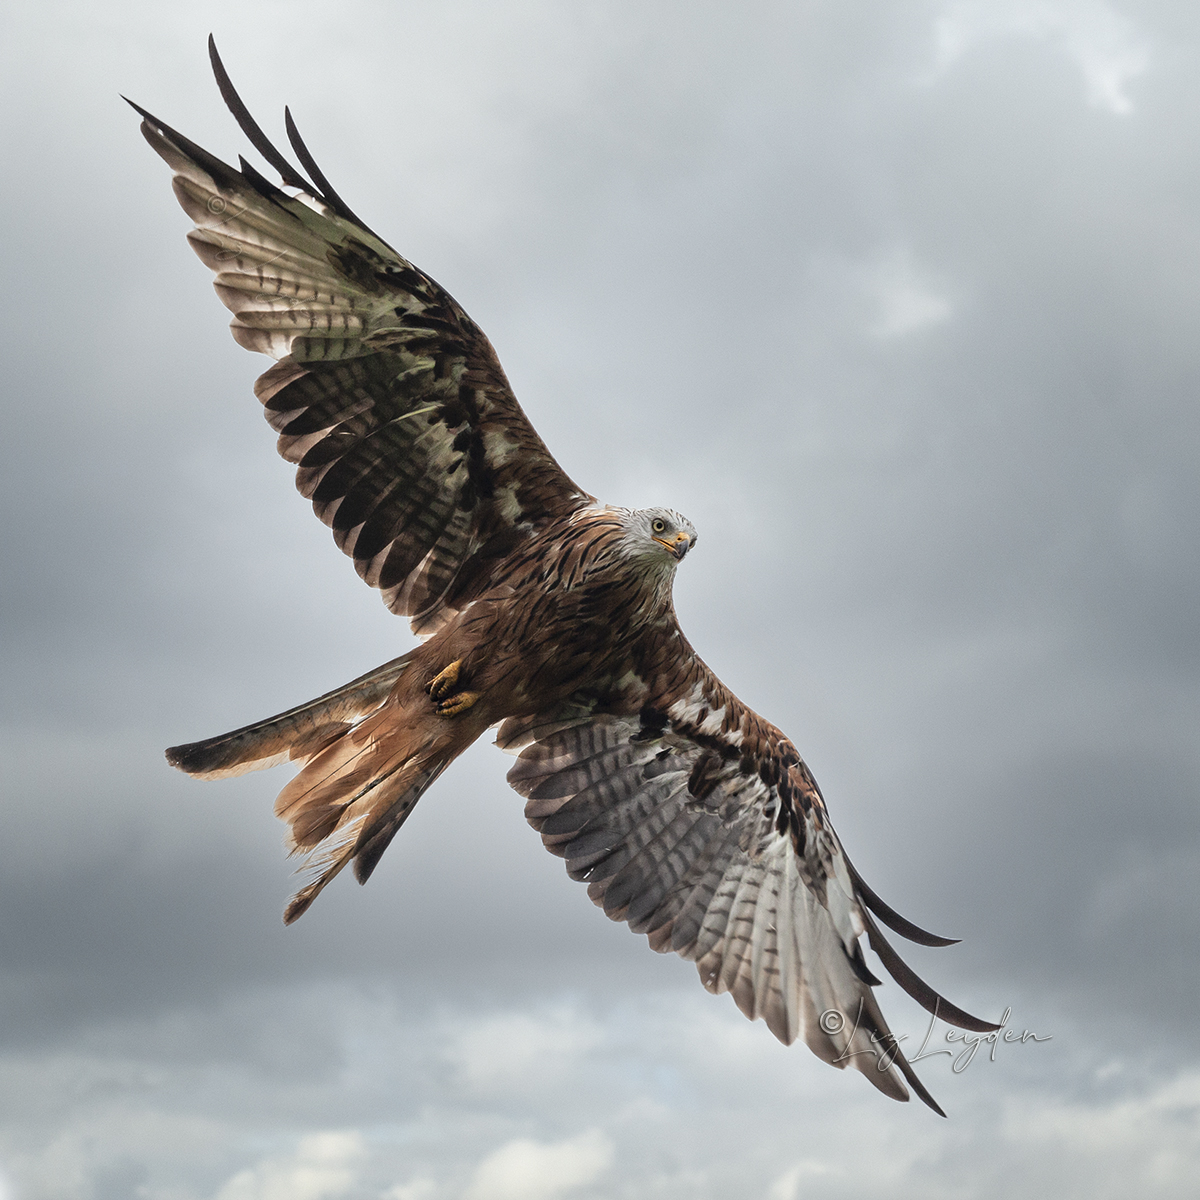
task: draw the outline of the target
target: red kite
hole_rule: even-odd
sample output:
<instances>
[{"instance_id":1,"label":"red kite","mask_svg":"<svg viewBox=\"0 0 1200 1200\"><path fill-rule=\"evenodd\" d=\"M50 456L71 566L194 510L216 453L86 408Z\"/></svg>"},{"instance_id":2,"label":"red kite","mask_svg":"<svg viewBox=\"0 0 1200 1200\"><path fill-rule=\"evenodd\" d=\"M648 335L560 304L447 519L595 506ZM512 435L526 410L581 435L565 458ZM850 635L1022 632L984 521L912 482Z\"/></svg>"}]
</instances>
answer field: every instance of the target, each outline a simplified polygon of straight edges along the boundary
<instances>
[{"instance_id":1,"label":"red kite","mask_svg":"<svg viewBox=\"0 0 1200 1200\"><path fill-rule=\"evenodd\" d=\"M873 919L921 945L950 944L899 916L864 883L844 853L814 779L791 741L732 694L697 656L678 625L672 602L674 572L698 540L690 521L669 509L632 510L603 504L574 483L553 458L518 405L489 340L447 292L366 227L329 185L285 110L287 135L307 178L270 143L237 96L210 41L219 88L245 134L282 178L276 187L242 158L240 171L228 166L140 108L145 138L174 171L174 192L195 226L188 241L212 271L238 343L279 360L255 384L283 457L297 466L297 485L362 576L424 641L417 648L325 696L233 733L166 751L170 763L199 778L219 778L292 760L302 768L276 800L293 852L307 853L312 879L289 903L284 921L294 921L345 865L364 883L425 790L479 735L498 725L497 744L518 756L507 780L526 800L525 817L609 916L648 936L652 948L694 960L707 990L731 993L739 1008L789 1044L799 1036L827 1063L855 1066L890 1097L908 1099L905 1081L940 1114L891 1035L875 1000L860 940L864 936L900 986L941 1019L977 1032L996 1029L944 1000L904 965Z\"/></svg>"}]
</instances>

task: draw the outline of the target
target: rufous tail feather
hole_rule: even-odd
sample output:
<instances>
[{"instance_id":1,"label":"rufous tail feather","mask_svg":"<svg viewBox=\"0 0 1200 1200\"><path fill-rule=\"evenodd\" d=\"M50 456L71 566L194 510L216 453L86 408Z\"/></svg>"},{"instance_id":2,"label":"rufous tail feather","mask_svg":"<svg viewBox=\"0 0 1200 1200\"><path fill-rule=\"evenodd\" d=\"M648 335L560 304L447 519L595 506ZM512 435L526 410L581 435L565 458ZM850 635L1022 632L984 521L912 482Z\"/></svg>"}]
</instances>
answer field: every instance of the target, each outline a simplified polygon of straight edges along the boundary
<instances>
[{"instance_id":1,"label":"rufous tail feather","mask_svg":"<svg viewBox=\"0 0 1200 1200\"><path fill-rule=\"evenodd\" d=\"M412 657L411 651L324 695L265 720L199 742L167 748L165 755L170 764L187 773L202 779L225 778L291 761L308 760L380 706L386 699Z\"/></svg>"}]
</instances>

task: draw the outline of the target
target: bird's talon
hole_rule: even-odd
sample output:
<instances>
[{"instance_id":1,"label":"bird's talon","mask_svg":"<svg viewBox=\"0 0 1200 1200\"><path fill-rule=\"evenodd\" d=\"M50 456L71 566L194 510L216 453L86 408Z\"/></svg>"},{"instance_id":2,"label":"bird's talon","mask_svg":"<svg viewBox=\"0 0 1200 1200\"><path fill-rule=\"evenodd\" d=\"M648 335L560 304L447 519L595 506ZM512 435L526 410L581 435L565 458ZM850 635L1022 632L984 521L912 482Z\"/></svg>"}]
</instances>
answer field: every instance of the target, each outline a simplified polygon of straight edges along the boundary
<instances>
[{"instance_id":1,"label":"bird's talon","mask_svg":"<svg viewBox=\"0 0 1200 1200\"><path fill-rule=\"evenodd\" d=\"M464 691L455 694L436 704L436 710L439 715L450 717L458 714L473 706L480 699L481 693Z\"/></svg>"},{"instance_id":2,"label":"bird's talon","mask_svg":"<svg viewBox=\"0 0 1200 1200\"><path fill-rule=\"evenodd\" d=\"M459 659L449 664L426 685L426 691L436 701L440 701L449 696L457 683L463 659Z\"/></svg>"}]
</instances>

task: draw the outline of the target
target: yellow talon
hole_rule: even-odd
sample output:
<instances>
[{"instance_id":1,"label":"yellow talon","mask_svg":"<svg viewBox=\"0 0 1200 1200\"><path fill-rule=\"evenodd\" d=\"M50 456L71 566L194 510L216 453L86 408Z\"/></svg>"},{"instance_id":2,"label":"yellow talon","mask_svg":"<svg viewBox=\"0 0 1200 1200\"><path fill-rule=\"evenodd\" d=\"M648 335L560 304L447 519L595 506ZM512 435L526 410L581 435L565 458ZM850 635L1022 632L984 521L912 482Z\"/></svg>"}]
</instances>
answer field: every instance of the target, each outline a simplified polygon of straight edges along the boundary
<instances>
[{"instance_id":1,"label":"yellow talon","mask_svg":"<svg viewBox=\"0 0 1200 1200\"><path fill-rule=\"evenodd\" d=\"M457 683L463 660L459 659L448 665L426 685L426 690L435 701L440 701L451 693Z\"/></svg>"},{"instance_id":2,"label":"yellow talon","mask_svg":"<svg viewBox=\"0 0 1200 1200\"><path fill-rule=\"evenodd\" d=\"M450 717L458 714L473 706L480 699L482 692L468 692L464 691L449 697L436 705L436 710L439 715Z\"/></svg>"}]
</instances>

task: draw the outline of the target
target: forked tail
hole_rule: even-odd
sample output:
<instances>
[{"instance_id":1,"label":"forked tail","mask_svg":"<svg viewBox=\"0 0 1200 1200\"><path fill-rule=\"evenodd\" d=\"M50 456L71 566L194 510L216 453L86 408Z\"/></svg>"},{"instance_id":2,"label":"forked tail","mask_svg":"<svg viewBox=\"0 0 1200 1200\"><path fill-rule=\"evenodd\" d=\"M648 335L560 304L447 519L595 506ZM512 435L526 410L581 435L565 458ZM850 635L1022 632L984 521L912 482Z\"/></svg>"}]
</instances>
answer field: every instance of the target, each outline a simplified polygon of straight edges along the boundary
<instances>
[{"instance_id":1,"label":"forked tail","mask_svg":"<svg viewBox=\"0 0 1200 1200\"><path fill-rule=\"evenodd\" d=\"M166 749L167 762L181 770L202 779L220 779L278 765L287 761L309 760L383 703L413 657L414 651L386 663L335 690L285 712L219 736Z\"/></svg>"},{"instance_id":2,"label":"forked tail","mask_svg":"<svg viewBox=\"0 0 1200 1200\"><path fill-rule=\"evenodd\" d=\"M406 672L416 650L310 702L263 721L205 741L168 749L166 756L171 765L203 779L223 778L293 760L303 767L278 796L274 812L289 824L289 852L308 855L303 868L312 877L285 908L284 923L291 923L305 911L323 888L352 860L359 883L364 882L422 794L453 759L476 738L484 726L472 720L448 720L436 714L417 671Z\"/></svg>"}]
</instances>

